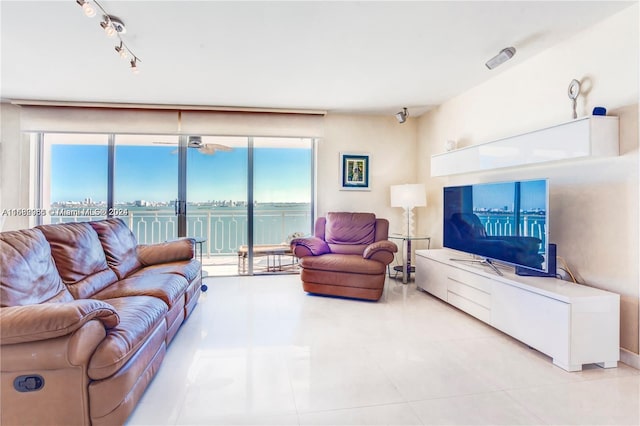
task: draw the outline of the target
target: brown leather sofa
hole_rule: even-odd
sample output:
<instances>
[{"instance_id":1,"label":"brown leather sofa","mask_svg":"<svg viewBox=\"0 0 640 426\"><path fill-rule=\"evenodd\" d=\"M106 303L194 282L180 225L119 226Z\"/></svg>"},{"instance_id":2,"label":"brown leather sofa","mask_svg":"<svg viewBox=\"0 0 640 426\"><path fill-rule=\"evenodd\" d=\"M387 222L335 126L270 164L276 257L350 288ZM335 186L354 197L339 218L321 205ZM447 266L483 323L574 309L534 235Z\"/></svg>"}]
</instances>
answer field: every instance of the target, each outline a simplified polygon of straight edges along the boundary
<instances>
[{"instance_id":1,"label":"brown leather sofa","mask_svg":"<svg viewBox=\"0 0 640 426\"><path fill-rule=\"evenodd\" d=\"M201 265L194 257L194 242L188 239L152 245L138 245L134 236L121 219L108 219L100 221L39 226L32 229L0 233L0 295L1 407L0 424L5 425L115 425L124 423L162 363L167 347L184 321L196 306L201 286Z\"/></svg>"},{"instance_id":2,"label":"brown leather sofa","mask_svg":"<svg viewBox=\"0 0 640 426\"><path fill-rule=\"evenodd\" d=\"M294 255L299 258L299 262L304 290L311 293L372 300L379 300L383 292L387 265L393 261L397 246L388 239L389 222L385 219L377 218L371 213L329 212L326 217L317 218L313 237L293 239L291 245Z\"/></svg>"}]
</instances>

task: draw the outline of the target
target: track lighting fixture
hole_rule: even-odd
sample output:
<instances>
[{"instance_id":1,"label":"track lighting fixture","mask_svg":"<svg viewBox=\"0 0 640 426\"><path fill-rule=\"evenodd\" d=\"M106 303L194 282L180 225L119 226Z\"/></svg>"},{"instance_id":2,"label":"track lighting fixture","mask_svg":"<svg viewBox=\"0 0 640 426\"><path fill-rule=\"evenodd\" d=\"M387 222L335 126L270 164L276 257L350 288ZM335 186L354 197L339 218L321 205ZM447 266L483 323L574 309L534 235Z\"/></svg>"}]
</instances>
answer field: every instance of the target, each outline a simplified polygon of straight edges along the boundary
<instances>
[{"instance_id":1,"label":"track lighting fixture","mask_svg":"<svg viewBox=\"0 0 640 426\"><path fill-rule=\"evenodd\" d=\"M109 15L102 5L97 0L76 0L76 3L81 6L85 15L89 17L94 17L96 14L96 6L103 14L100 24L101 27L109 37L117 37L120 44L115 46L115 51L124 59L133 58L130 62L132 71L136 74L139 73L138 62L142 62L131 50L122 39L122 34L126 34L126 28L122 20L112 15Z\"/></svg>"},{"instance_id":2,"label":"track lighting fixture","mask_svg":"<svg viewBox=\"0 0 640 426\"><path fill-rule=\"evenodd\" d=\"M510 59L515 55L516 51L515 47L508 47L503 49L495 56L485 63L486 67L491 70L495 68Z\"/></svg>"},{"instance_id":3,"label":"track lighting fixture","mask_svg":"<svg viewBox=\"0 0 640 426\"><path fill-rule=\"evenodd\" d=\"M395 117L400 124L404 123L407 119L409 115L409 113L406 107L399 112L395 114Z\"/></svg>"}]
</instances>

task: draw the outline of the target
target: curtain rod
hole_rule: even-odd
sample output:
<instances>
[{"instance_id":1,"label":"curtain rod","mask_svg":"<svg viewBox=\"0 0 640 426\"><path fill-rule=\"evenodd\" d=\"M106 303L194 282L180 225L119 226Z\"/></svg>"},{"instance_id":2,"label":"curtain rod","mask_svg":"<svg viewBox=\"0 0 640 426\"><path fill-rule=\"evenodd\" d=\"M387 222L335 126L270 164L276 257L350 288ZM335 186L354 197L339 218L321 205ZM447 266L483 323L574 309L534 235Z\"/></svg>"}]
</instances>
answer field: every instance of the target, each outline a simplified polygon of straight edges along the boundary
<instances>
[{"instance_id":1,"label":"curtain rod","mask_svg":"<svg viewBox=\"0 0 640 426\"><path fill-rule=\"evenodd\" d=\"M76 102L70 101L23 100L17 99L9 101L13 104L20 106L36 106L69 107L101 108L122 109L170 110L193 111L209 111L232 112L274 113L316 115L326 115L327 112L323 110L282 109L273 109L249 107L232 107L214 106L192 105L143 104L125 103Z\"/></svg>"}]
</instances>

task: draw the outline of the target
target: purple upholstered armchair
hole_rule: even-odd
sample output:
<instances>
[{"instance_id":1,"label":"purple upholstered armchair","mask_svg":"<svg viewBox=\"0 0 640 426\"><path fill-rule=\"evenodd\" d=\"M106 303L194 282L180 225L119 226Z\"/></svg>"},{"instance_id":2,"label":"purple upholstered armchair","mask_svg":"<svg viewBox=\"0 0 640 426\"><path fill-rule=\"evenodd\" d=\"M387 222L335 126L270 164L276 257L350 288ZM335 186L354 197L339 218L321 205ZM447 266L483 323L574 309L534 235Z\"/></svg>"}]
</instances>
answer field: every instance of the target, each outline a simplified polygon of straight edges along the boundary
<instances>
[{"instance_id":1,"label":"purple upholstered armchair","mask_svg":"<svg viewBox=\"0 0 640 426\"><path fill-rule=\"evenodd\" d=\"M383 292L387 265L393 261L397 246L388 239L388 220L376 218L373 213L359 213L331 212L326 216L318 218L315 225L314 237L293 239L290 245L294 254L299 260L304 291L314 293L372 300L378 300Z\"/></svg>"}]
</instances>

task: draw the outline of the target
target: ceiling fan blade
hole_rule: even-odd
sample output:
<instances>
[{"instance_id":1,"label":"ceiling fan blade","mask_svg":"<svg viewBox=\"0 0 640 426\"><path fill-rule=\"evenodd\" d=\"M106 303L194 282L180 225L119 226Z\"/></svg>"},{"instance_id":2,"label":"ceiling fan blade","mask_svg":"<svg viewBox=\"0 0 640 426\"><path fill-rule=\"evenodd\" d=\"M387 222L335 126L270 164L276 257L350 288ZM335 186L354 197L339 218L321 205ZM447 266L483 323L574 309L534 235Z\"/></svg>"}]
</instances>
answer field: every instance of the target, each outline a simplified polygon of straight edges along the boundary
<instances>
[{"instance_id":1,"label":"ceiling fan blade","mask_svg":"<svg viewBox=\"0 0 640 426\"><path fill-rule=\"evenodd\" d=\"M224 145L211 143L207 143L209 144L204 144L198 147L198 151L203 154L208 155L213 155L217 152L219 151L223 151L227 152L232 151L232 148Z\"/></svg>"},{"instance_id":2,"label":"ceiling fan blade","mask_svg":"<svg viewBox=\"0 0 640 426\"><path fill-rule=\"evenodd\" d=\"M220 151L229 152L233 150L233 148L225 145L219 144L204 144L207 146L212 146L216 151Z\"/></svg>"}]
</instances>

